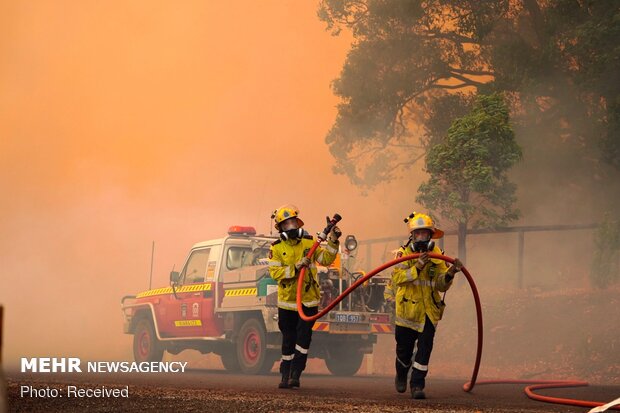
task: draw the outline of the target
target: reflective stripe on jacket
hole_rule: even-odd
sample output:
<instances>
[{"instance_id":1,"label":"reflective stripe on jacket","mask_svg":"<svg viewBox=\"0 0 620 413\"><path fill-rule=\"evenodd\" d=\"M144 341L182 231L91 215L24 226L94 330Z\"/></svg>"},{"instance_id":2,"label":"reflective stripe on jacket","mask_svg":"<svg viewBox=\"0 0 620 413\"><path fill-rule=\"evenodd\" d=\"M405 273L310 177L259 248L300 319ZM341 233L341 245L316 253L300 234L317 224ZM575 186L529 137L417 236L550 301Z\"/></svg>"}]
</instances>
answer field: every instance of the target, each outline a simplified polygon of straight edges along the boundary
<instances>
[{"instance_id":1,"label":"reflective stripe on jacket","mask_svg":"<svg viewBox=\"0 0 620 413\"><path fill-rule=\"evenodd\" d=\"M445 278L448 267L444 261L432 258L420 272L415 266L417 258L397 264L392 274L392 284L396 291L396 325L413 329L420 332L424 329L425 319L427 315L435 327L442 317L445 306L441 299L439 292L445 292L450 288L452 281L447 282ZM413 254L411 246L399 249L399 257ZM443 254L439 247L435 246L432 252L438 254Z\"/></svg>"},{"instance_id":2,"label":"reflective stripe on jacket","mask_svg":"<svg viewBox=\"0 0 620 413\"><path fill-rule=\"evenodd\" d=\"M308 253L314 243L313 237L309 236L302 238L295 246L290 240L284 241L277 241L273 243L270 250L269 267L270 276L278 282L278 307L295 311L297 311L296 298L298 279L295 264ZM306 270L304 280L302 298L303 305L307 307L317 307L320 299L320 292L315 261L324 266L328 266L335 260L338 250L338 245L330 242L324 247L319 247L314 253L310 267Z\"/></svg>"}]
</instances>

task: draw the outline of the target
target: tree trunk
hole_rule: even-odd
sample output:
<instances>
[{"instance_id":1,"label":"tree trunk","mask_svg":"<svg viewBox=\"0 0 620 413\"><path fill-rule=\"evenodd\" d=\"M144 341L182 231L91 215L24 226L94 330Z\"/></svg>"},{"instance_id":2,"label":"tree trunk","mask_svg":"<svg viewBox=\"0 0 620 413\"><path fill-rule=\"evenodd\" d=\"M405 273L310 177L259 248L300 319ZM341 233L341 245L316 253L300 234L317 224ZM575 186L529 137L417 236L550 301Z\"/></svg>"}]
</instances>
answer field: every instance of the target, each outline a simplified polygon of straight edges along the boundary
<instances>
[{"instance_id":1,"label":"tree trunk","mask_svg":"<svg viewBox=\"0 0 620 413\"><path fill-rule=\"evenodd\" d=\"M537 44L533 46L537 48L541 46L544 43L545 35L544 31L545 27L545 20L542 12L537 0L524 0L523 5L531 17L532 25L537 37Z\"/></svg>"},{"instance_id":2,"label":"tree trunk","mask_svg":"<svg viewBox=\"0 0 620 413\"><path fill-rule=\"evenodd\" d=\"M458 226L458 257L463 264L466 265L466 245L467 227L467 223L459 223Z\"/></svg>"}]
</instances>

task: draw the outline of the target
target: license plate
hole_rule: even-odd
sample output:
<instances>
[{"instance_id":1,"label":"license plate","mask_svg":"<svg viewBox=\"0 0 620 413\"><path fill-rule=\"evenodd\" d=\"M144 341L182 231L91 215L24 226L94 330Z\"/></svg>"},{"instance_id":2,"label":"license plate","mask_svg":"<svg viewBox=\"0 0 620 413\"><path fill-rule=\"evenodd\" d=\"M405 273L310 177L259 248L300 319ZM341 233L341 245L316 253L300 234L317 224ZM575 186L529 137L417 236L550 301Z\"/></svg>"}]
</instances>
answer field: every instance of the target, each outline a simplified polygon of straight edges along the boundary
<instances>
[{"instance_id":1,"label":"license plate","mask_svg":"<svg viewBox=\"0 0 620 413\"><path fill-rule=\"evenodd\" d=\"M335 314L335 317L334 322L351 323L361 323L362 321L361 315L357 314Z\"/></svg>"}]
</instances>

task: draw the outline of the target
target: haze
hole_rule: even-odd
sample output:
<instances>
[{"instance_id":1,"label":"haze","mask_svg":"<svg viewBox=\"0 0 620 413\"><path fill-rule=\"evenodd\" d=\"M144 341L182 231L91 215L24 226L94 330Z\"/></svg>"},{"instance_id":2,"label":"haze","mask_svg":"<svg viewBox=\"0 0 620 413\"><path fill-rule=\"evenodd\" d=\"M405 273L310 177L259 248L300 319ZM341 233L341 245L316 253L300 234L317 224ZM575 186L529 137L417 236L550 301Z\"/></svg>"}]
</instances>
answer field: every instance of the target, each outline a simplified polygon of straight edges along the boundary
<instances>
[{"instance_id":1,"label":"haze","mask_svg":"<svg viewBox=\"0 0 620 413\"><path fill-rule=\"evenodd\" d=\"M1 261L0 301L5 307L5 361L11 365L20 355L93 354L100 358L125 356L130 348L121 332L120 297L148 287L151 243L156 243L153 285L167 284L167 273L175 263L178 269L193 242L222 236L230 224L255 225L260 232L268 232L272 209L288 201L298 205L310 231L317 231L327 215L338 211L344 218L342 229L363 236L397 232L400 218L410 206L401 206L395 219L386 220L376 215L388 205L387 199L361 197L344 177L331 174L332 160L323 139L334 118L336 101L330 90L330 82L337 76L349 46L349 38L332 38L317 17L315 2L121 2L60 2L4 2L0 11L0 85L0 180L3 192L0 239ZM409 197L392 191L391 204Z\"/></svg>"},{"instance_id":2,"label":"haze","mask_svg":"<svg viewBox=\"0 0 620 413\"><path fill-rule=\"evenodd\" d=\"M365 197L343 176L336 176L324 138L335 118L337 101L330 89L330 82L338 76L352 39L345 34L333 38L316 16L317 2L269 1L221 2L104 1L4 2L0 5L0 177L3 201L0 211L0 303L5 306L5 362L13 367L21 357L54 356L107 360L131 358L131 337L123 335L119 298L148 288L152 241L156 243L152 286L166 285L171 267L180 268L192 243L223 236L229 225L253 225L262 233L270 232L270 213L283 202L297 204L310 232L319 231L325 216L338 212L344 217L340 228L363 239L406 234L402 218L420 206L413 202L418 185L425 177L420 167L398 181L380 186ZM497 266L512 274L516 266L514 238L469 242L471 270L497 285ZM556 274L575 269L571 248L563 250L559 267L549 268L541 252L528 259L533 269ZM554 215L536 210L525 223L562 223ZM393 246L375 249L374 265L387 258ZM577 263L584 272L589 264L589 254ZM505 285L514 285L514 279L505 278ZM456 245L448 243L449 251L456 252ZM535 206L536 200L520 200ZM544 242L557 242L561 236Z\"/></svg>"}]
</instances>

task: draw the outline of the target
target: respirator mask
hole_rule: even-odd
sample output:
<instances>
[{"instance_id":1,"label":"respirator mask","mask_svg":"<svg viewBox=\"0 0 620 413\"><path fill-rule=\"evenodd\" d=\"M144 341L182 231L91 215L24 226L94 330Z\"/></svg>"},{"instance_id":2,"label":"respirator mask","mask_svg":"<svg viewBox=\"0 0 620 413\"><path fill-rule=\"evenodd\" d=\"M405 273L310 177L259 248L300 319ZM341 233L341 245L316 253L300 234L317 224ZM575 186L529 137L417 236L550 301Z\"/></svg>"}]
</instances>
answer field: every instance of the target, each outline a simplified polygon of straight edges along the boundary
<instances>
[{"instance_id":1,"label":"respirator mask","mask_svg":"<svg viewBox=\"0 0 620 413\"><path fill-rule=\"evenodd\" d=\"M431 231L425 230L415 230L411 235L411 240L413 244L413 251L416 253L421 253L431 251L433 250L435 245L434 241L431 241L432 234Z\"/></svg>"},{"instance_id":2,"label":"respirator mask","mask_svg":"<svg viewBox=\"0 0 620 413\"><path fill-rule=\"evenodd\" d=\"M296 229L292 229L280 232L280 237L283 241L290 240L298 240L302 238L303 234L303 230L302 228L298 228Z\"/></svg>"},{"instance_id":3,"label":"respirator mask","mask_svg":"<svg viewBox=\"0 0 620 413\"><path fill-rule=\"evenodd\" d=\"M290 219L283 221L280 225L280 237L283 241L290 240L297 240L301 239L304 233L303 229L301 227L297 218L292 218L294 219Z\"/></svg>"},{"instance_id":4,"label":"respirator mask","mask_svg":"<svg viewBox=\"0 0 620 413\"><path fill-rule=\"evenodd\" d=\"M413 251L416 253L421 253L426 252L433 251L435 245L435 241L415 241L413 244Z\"/></svg>"}]
</instances>

